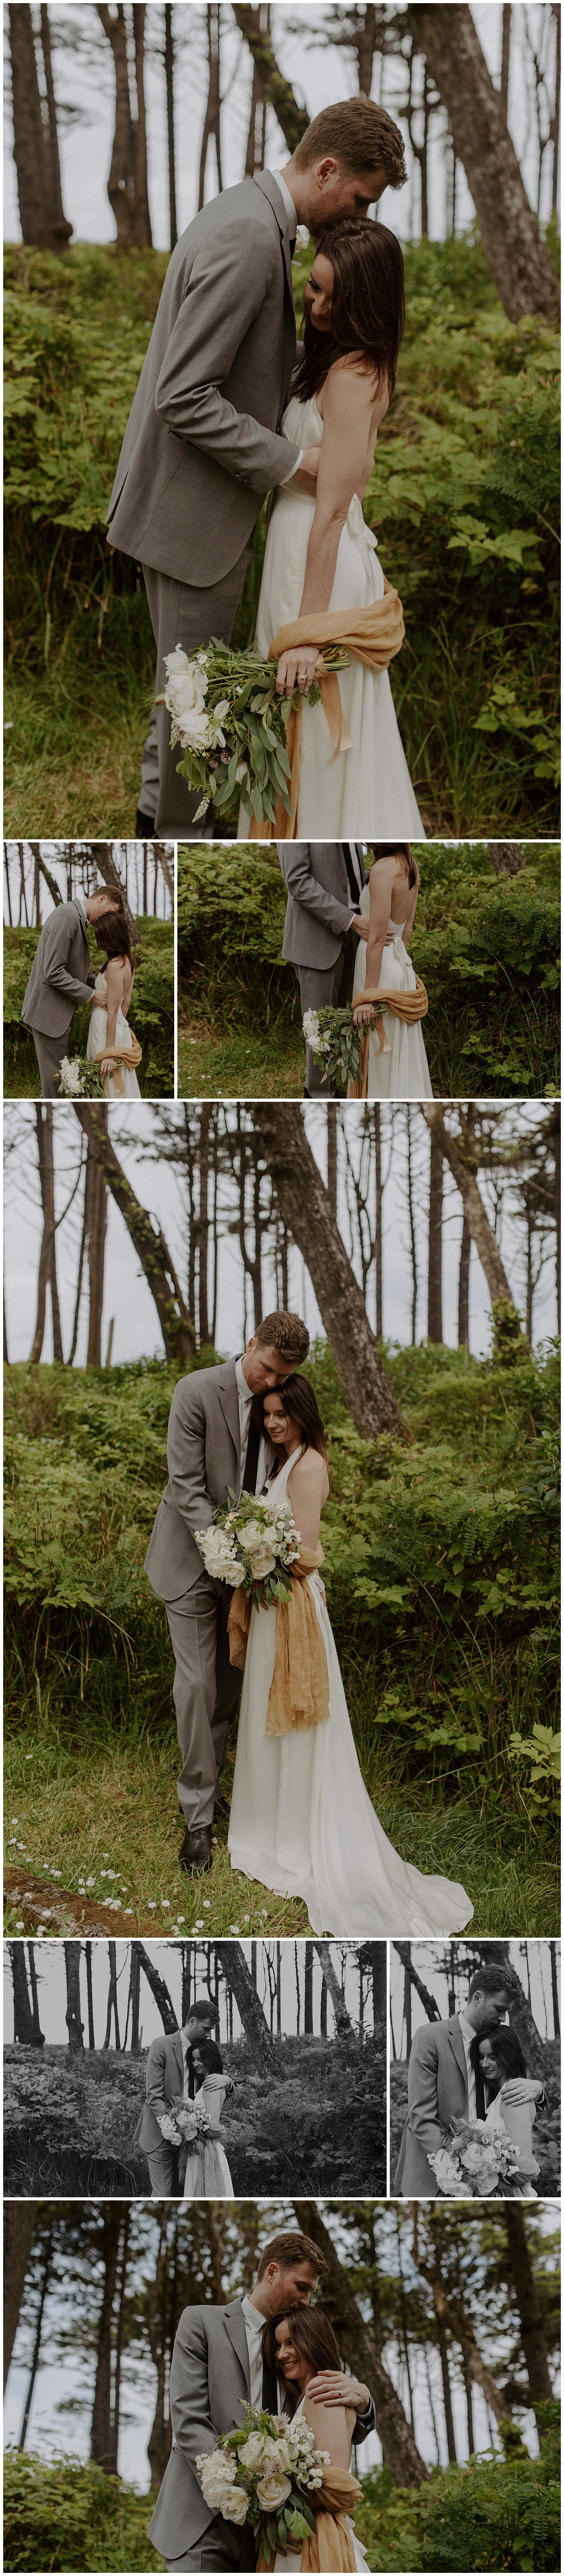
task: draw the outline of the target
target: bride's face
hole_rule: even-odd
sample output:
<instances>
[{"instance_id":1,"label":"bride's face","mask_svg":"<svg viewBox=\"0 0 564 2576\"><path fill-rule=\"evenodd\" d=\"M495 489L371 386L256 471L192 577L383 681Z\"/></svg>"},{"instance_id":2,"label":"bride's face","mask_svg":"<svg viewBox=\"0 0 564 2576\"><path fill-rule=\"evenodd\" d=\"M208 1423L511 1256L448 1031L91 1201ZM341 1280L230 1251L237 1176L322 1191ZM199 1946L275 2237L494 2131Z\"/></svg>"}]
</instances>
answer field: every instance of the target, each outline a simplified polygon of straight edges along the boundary
<instances>
[{"instance_id":1,"label":"bride's face","mask_svg":"<svg viewBox=\"0 0 564 2576\"><path fill-rule=\"evenodd\" d=\"M327 333L331 328L331 315L334 278L334 271L330 260L323 254L317 253L305 288L304 301L315 329Z\"/></svg>"},{"instance_id":2,"label":"bride's face","mask_svg":"<svg viewBox=\"0 0 564 2576\"><path fill-rule=\"evenodd\" d=\"M492 2043L490 2037L486 2037L480 2041L479 2052L479 2059L482 2074L489 2080L494 2079L498 2073L497 2064Z\"/></svg>"},{"instance_id":3,"label":"bride's face","mask_svg":"<svg viewBox=\"0 0 564 2576\"><path fill-rule=\"evenodd\" d=\"M301 2389L305 2387L312 2375L312 2367L306 2356L295 2351L291 2338L291 2325L289 2320L282 2320L275 2329L275 2340L284 2377L288 2384Z\"/></svg>"},{"instance_id":4,"label":"bride's face","mask_svg":"<svg viewBox=\"0 0 564 2576\"><path fill-rule=\"evenodd\" d=\"M292 1443L298 1428L290 1419L285 1411L281 1396L271 1391L264 1397L263 1416L266 1433L274 1447L285 1447L287 1443Z\"/></svg>"}]
</instances>

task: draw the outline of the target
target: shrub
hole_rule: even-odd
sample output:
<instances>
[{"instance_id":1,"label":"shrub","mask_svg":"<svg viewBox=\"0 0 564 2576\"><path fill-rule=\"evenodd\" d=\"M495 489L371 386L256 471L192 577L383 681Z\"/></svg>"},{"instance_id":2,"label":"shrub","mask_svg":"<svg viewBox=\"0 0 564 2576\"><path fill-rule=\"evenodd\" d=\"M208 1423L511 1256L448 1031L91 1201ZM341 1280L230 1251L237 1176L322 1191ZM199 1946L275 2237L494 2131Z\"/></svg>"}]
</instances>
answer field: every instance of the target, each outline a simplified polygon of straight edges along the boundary
<instances>
[{"instance_id":1,"label":"shrub","mask_svg":"<svg viewBox=\"0 0 564 2576\"><path fill-rule=\"evenodd\" d=\"M505 2459L494 2453L474 2456L469 2463L433 2471L429 2482L416 2495L394 2487L385 2469L363 2481L363 2503L355 2513L355 2525L367 2549L373 2571L420 2570L439 2571L496 2570L554 2570L560 2567L559 2407L553 2403L542 2407L544 2422L539 2457L533 2459L511 2446Z\"/></svg>"},{"instance_id":2,"label":"shrub","mask_svg":"<svg viewBox=\"0 0 564 2576\"><path fill-rule=\"evenodd\" d=\"M4 2479L4 2564L7 2570L25 2570L27 2576L41 2570L74 2571L124 2571L162 2570L162 2561L146 2537L151 2508L149 2499L137 2497L132 2489L94 2465L81 2466L71 2459L60 2458L48 2466L31 2454L6 2453Z\"/></svg>"}]
</instances>

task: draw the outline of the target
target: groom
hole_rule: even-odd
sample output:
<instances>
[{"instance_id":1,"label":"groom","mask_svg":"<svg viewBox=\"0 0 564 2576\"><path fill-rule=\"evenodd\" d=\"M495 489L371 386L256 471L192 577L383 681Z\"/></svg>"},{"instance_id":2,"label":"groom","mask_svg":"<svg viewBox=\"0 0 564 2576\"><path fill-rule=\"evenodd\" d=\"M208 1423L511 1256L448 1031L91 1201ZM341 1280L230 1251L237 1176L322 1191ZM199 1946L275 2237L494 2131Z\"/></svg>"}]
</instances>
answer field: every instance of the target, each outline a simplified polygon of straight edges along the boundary
<instances>
[{"instance_id":1,"label":"groom","mask_svg":"<svg viewBox=\"0 0 564 2576\"><path fill-rule=\"evenodd\" d=\"M48 1099L58 1099L61 1061L67 1052L73 1017L79 1003L90 1004L96 980L89 964L88 922L94 923L111 909L120 910L120 896L112 887L104 886L87 898L77 893L71 901L57 905L43 925L22 1005L22 1017L34 1040L40 1075L40 1097Z\"/></svg>"},{"instance_id":2,"label":"groom","mask_svg":"<svg viewBox=\"0 0 564 2576\"><path fill-rule=\"evenodd\" d=\"M277 843L279 861L288 893L282 952L283 958L293 963L299 984L302 1020L307 1010L334 1004L345 1006L350 999L359 936L368 938L369 921L358 910L361 891L366 883L362 845L357 842L292 842ZM305 1096L336 1097L323 1073L323 1063L314 1057L308 1043L306 1047L306 1073Z\"/></svg>"},{"instance_id":3,"label":"groom","mask_svg":"<svg viewBox=\"0 0 564 2576\"><path fill-rule=\"evenodd\" d=\"M402 134L383 108L361 95L324 110L312 121L281 176L264 169L207 203L185 230L170 259L156 319L124 439L108 510L110 542L142 565L157 650L156 693L165 688L165 658L179 644L189 653L216 635L229 644L253 545L254 529L265 495L290 479L314 499L319 448L303 451L280 435L296 355L296 337L291 266L298 222L316 237L325 226L365 213L388 185L395 189L406 182ZM170 751L170 715L164 707L154 707L143 757L138 833L178 836L189 829L195 800Z\"/></svg>"},{"instance_id":4,"label":"groom","mask_svg":"<svg viewBox=\"0 0 564 2576\"><path fill-rule=\"evenodd\" d=\"M407 2198L440 2196L438 2183L427 2156L444 2144L444 2134L456 2120L484 2119L487 2105L480 2069L475 2076L470 2054L474 2039L496 2031L503 2021L518 1983L514 1970L493 1964L480 1968L470 1980L467 2003L463 2011L444 2022L426 2023L417 2030L411 2052L408 2077L408 2119L404 2129L393 2189Z\"/></svg>"},{"instance_id":5,"label":"groom","mask_svg":"<svg viewBox=\"0 0 564 2576\"><path fill-rule=\"evenodd\" d=\"M255 2568L256 2548L252 2531L226 2522L206 2505L192 2466L197 2455L214 2449L219 2434L241 2424L244 2402L291 2416L295 2409L295 2393L281 2387L263 2364L259 2339L266 2320L308 2304L326 2264L316 2244L298 2233L278 2236L263 2250L252 2292L219 2308L204 2304L184 2310L177 2332L170 2373L170 2409L173 2432L173 2446L148 2533L169 2570L247 2570ZM375 2405L363 2383L347 2375L323 2373L324 2402L352 2405L359 2409L353 2437L357 2445L375 2428Z\"/></svg>"},{"instance_id":6,"label":"groom","mask_svg":"<svg viewBox=\"0 0 564 2576\"><path fill-rule=\"evenodd\" d=\"M227 1587L207 1574L194 1534L211 1523L213 1502L226 1508L229 1492L261 1492L275 1453L252 1417L255 1397L284 1384L289 1375L307 1359L310 1336L298 1315L282 1310L267 1316L250 1339L243 1357L183 1376L175 1390L170 1413L167 1447L169 1480L153 1529L144 1566L153 1589L165 1603L176 1663L173 1692L182 1765L177 1787L186 1827L179 1862L192 1876L210 1868L216 1784L222 1767L230 1722L236 1711L241 1681L240 1670L230 1664L227 1626L231 1596Z\"/></svg>"},{"instance_id":7,"label":"groom","mask_svg":"<svg viewBox=\"0 0 564 2576\"><path fill-rule=\"evenodd\" d=\"M176 2103L183 2105L194 2098L196 2083L192 2051L203 2040L209 2039L216 2022L216 2011L212 2004L203 2000L191 2005L185 2024L172 2034L161 2033L150 2043L146 2068L146 2100L137 2125L134 2142L142 2148L147 2158L153 2197L176 2195L179 2188L178 2159L181 2137L174 2116Z\"/></svg>"}]
</instances>

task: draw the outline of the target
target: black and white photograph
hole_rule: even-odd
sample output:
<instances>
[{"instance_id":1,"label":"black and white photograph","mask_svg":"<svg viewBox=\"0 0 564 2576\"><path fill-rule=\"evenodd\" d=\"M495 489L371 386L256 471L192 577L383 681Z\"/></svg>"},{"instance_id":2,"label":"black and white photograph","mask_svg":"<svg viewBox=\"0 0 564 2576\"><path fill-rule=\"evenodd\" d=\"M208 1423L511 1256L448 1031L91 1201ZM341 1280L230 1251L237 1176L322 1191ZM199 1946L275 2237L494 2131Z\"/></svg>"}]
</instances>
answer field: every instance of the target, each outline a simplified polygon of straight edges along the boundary
<instances>
[{"instance_id":1,"label":"black and white photograph","mask_svg":"<svg viewBox=\"0 0 564 2576\"><path fill-rule=\"evenodd\" d=\"M4 2063L4 2188L11 2196L43 2193L221 2199L294 2187L304 2192L386 2194L386 1943L320 1942L58 1940L5 1942Z\"/></svg>"},{"instance_id":2,"label":"black and white photograph","mask_svg":"<svg viewBox=\"0 0 564 2576\"><path fill-rule=\"evenodd\" d=\"M403 2197L498 2197L529 2201L560 2194L560 1944L556 1941L474 1941L402 1941L390 1943L390 2189Z\"/></svg>"}]
</instances>

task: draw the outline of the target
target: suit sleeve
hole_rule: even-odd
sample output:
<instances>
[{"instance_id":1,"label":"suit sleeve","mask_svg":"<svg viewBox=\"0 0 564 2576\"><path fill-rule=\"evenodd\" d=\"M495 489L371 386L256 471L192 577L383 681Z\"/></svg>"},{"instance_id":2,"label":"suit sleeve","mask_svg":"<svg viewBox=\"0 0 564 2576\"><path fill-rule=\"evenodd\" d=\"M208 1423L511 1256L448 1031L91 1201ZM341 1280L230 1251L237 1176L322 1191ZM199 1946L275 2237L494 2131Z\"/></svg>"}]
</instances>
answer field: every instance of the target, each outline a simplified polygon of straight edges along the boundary
<instances>
[{"instance_id":1,"label":"suit sleeve","mask_svg":"<svg viewBox=\"0 0 564 2576\"><path fill-rule=\"evenodd\" d=\"M205 1477L205 1443L206 1421L200 1394L194 1379L180 1381L175 1391L170 1412L167 1445L169 1478L177 1510L192 1534L209 1526L212 1518L212 1502L206 1490Z\"/></svg>"},{"instance_id":2,"label":"suit sleeve","mask_svg":"<svg viewBox=\"0 0 564 2576\"><path fill-rule=\"evenodd\" d=\"M245 230L243 259L241 255L241 233L231 226L197 254L180 311L173 329L155 392L155 408L170 430L216 460L232 477L261 496L282 482L297 465L300 450L225 399L221 389L235 362L239 348L261 308L280 256L278 245L265 234L264 226L249 225Z\"/></svg>"},{"instance_id":3,"label":"suit sleeve","mask_svg":"<svg viewBox=\"0 0 564 2576\"><path fill-rule=\"evenodd\" d=\"M355 2448L360 2446L368 2436L376 2427L375 2403L371 2395L366 2414L361 2417L357 2416L355 2424L353 2439Z\"/></svg>"},{"instance_id":4,"label":"suit sleeve","mask_svg":"<svg viewBox=\"0 0 564 2576\"><path fill-rule=\"evenodd\" d=\"M164 2040L158 2037L150 2044L146 2072L146 2099L148 2107L152 2110L163 2135L171 2144L181 2144L181 2133L176 2124L173 2107L166 2099L164 2089L165 2057Z\"/></svg>"},{"instance_id":5,"label":"suit sleeve","mask_svg":"<svg viewBox=\"0 0 564 2576\"><path fill-rule=\"evenodd\" d=\"M408 2076L408 2103L411 2132L418 2140L425 2153L433 2152L443 2143L443 2133L438 2114L437 2091L438 2058L436 2041L432 2025L426 2025L416 2032L411 2053Z\"/></svg>"},{"instance_id":6,"label":"suit sleeve","mask_svg":"<svg viewBox=\"0 0 564 2576\"><path fill-rule=\"evenodd\" d=\"M47 983L66 994L76 1006L79 1002L89 1002L95 979L91 970L87 980L80 980L69 974L66 962L75 932L75 924L69 924L68 918L60 919L58 907L45 925L45 944L42 963L44 977Z\"/></svg>"},{"instance_id":7,"label":"suit sleeve","mask_svg":"<svg viewBox=\"0 0 564 2576\"><path fill-rule=\"evenodd\" d=\"M201 2310L189 2308L183 2312L175 2340L170 2375L170 2409L174 2441L192 2467L197 2456L203 2452L213 2450L218 2438L218 2429L213 2426L210 2413L208 2345Z\"/></svg>"},{"instance_id":8,"label":"suit sleeve","mask_svg":"<svg viewBox=\"0 0 564 2576\"><path fill-rule=\"evenodd\" d=\"M349 929L358 909L358 905L341 903L315 879L310 862L310 843L293 841L277 843L280 866L289 896L304 909L336 933L342 933Z\"/></svg>"}]
</instances>

